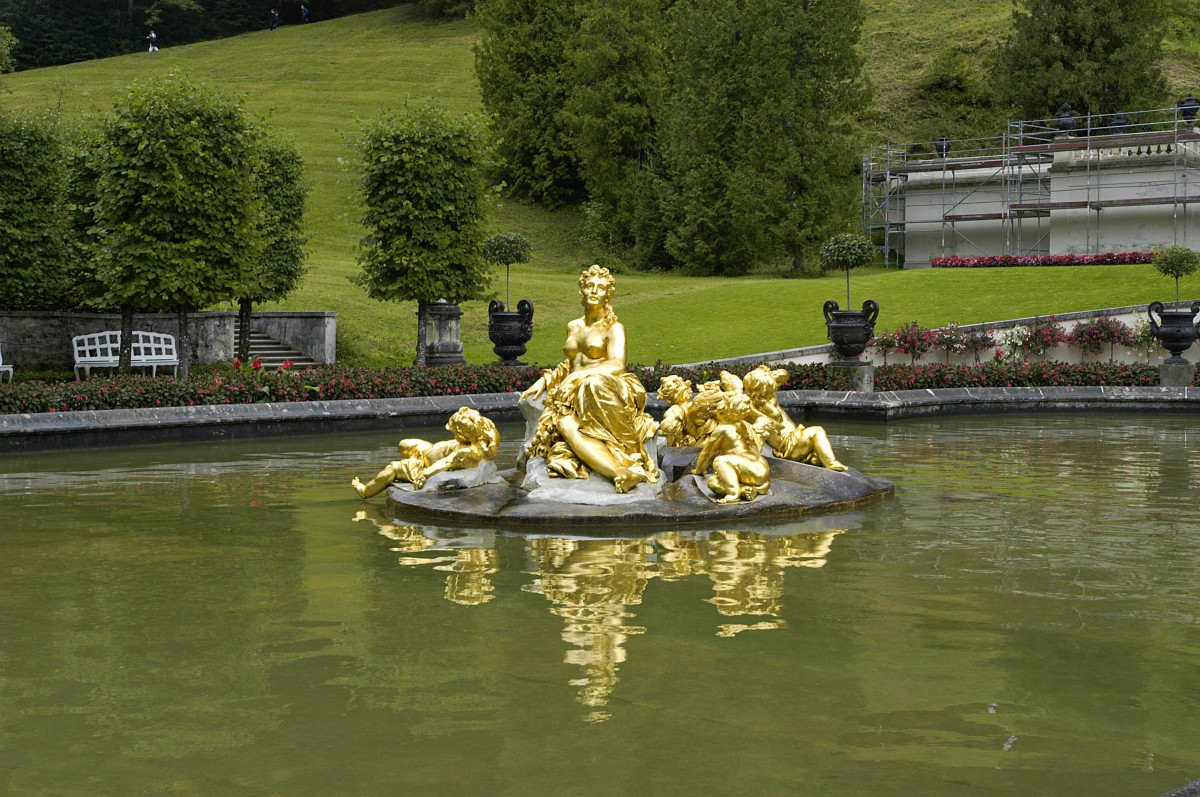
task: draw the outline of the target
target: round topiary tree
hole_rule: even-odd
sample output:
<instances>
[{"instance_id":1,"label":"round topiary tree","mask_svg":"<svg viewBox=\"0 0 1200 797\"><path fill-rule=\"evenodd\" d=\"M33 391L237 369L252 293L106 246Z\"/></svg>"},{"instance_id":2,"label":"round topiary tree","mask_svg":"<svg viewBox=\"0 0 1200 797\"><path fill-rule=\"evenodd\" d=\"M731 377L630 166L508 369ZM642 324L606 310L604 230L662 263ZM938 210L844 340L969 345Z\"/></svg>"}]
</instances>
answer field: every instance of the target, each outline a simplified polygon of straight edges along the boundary
<instances>
[{"instance_id":1,"label":"round topiary tree","mask_svg":"<svg viewBox=\"0 0 1200 797\"><path fill-rule=\"evenodd\" d=\"M1195 273L1200 266L1200 254L1186 246L1170 246L1156 253L1152 261L1155 268L1163 275L1174 278L1176 287L1176 303L1180 300L1179 278Z\"/></svg>"},{"instance_id":2,"label":"round topiary tree","mask_svg":"<svg viewBox=\"0 0 1200 797\"><path fill-rule=\"evenodd\" d=\"M528 238L518 233L502 232L489 237L483 242L482 253L483 258L490 263L497 265L504 265L506 269L506 307L511 307L509 272L510 264L527 262L531 255L531 245Z\"/></svg>"},{"instance_id":3,"label":"round topiary tree","mask_svg":"<svg viewBox=\"0 0 1200 797\"><path fill-rule=\"evenodd\" d=\"M847 296L847 308L851 306L850 293L850 270L870 263L875 258L875 247L869 238L859 233L846 232L832 236L823 244L820 250L821 267L825 270L842 270L846 273Z\"/></svg>"}]
</instances>

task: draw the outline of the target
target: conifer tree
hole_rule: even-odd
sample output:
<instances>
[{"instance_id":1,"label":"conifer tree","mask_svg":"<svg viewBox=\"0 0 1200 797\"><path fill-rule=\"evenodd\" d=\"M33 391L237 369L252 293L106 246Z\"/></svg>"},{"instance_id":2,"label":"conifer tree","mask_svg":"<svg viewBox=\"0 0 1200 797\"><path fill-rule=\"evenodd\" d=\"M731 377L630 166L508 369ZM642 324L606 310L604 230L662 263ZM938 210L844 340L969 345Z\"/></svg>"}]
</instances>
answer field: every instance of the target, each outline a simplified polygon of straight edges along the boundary
<instances>
[{"instance_id":1,"label":"conifer tree","mask_svg":"<svg viewBox=\"0 0 1200 797\"><path fill-rule=\"evenodd\" d=\"M1062 103L1068 103L1078 112L1105 114L1155 107L1164 100L1167 85L1159 64L1168 9L1165 0L1141 0L1135 3L1127 0L1016 0L1013 16L1013 32L1002 49L997 64L996 82L999 96L1025 119L1048 118Z\"/></svg>"},{"instance_id":2,"label":"conifer tree","mask_svg":"<svg viewBox=\"0 0 1200 797\"><path fill-rule=\"evenodd\" d=\"M663 64L661 34L662 0L579 0L580 28L572 58L573 87L565 111L588 196L587 216L591 232L615 248L640 250L633 257L646 265L661 236L660 224L649 223L658 216L653 201L656 157L652 103L660 95Z\"/></svg>"},{"instance_id":3,"label":"conifer tree","mask_svg":"<svg viewBox=\"0 0 1200 797\"><path fill-rule=\"evenodd\" d=\"M669 188L663 207L671 226L666 248L677 263L700 273L739 275L769 259L787 256L795 262L847 213L849 177L854 157L845 135L846 122L867 101L856 48L862 12L857 0L743 0L679 0L669 13L668 46L669 78L660 115L659 135Z\"/></svg>"},{"instance_id":4,"label":"conifer tree","mask_svg":"<svg viewBox=\"0 0 1200 797\"><path fill-rule=\"evenodd\" d=\"M574 147L562 112L572 85L570 58L578 23L574 0L481 0L476 7L482 38L476 50L476 68L483 104L494 122L501 173L513 194L551 206L579 200L583 191Z\"/></svg>"}]
</instances>

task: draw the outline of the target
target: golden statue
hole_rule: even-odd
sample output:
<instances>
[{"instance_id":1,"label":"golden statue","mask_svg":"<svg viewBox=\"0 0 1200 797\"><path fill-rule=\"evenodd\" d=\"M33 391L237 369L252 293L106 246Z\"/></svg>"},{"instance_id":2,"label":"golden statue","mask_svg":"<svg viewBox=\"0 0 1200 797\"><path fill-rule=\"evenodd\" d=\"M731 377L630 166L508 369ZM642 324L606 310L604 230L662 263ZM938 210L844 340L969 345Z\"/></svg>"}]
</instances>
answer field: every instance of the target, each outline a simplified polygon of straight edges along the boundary
<instances>
[{"instance_id":1,"label":"golden statue","mask_svg":"<svg viewBox=\"0 0 1200 797\"><path fill-rule=\"evenodd\" d=\"M772 370L765 364L746 374L743 380L744 391L751 403L751 419L759 430L763 432L775 455L780 458L824 467L833 471L848 471L847 467L836 459L824 429L819 426L805 426L796 424L778 404L776 396L778 388L787 381L787 372L782 369Z\"/></svg>"},{"instance_id":2,"label":"golden statue","mask_svg":"<svg viewBox=\"0 0 1200 797\"><path fill-rule=\"evenodd\" d=\"M763 440L759 431L748 422L751 412L751 401L742 393L727 392L716 414L717 424L702 446L693 474L704 475L711 465L714 473L707 481L708 486L718 497L718 503L729 503L741 500L751 500L769 491L770 466L761 453Z\"/></svg>"},{"instance_id":3,"label":"golden statue","mask_svg":"<svg viewBox=\"0 0 1200 797\"><path fill-rule=\"evenodd\" d=\"M472 468L497 456L500 440L498 431L494 423L474 409L462 407L452 415L445 428L454 435L453 439L434 443L416 438L402 439L398 445L401 459L392 462L364 485L356 476L351 484L360 497L369 498L382 492L395 481L406 481L419 490L430 477L438 473Z\"/></svg>"},{"instance_id":4,"label":"golden statue","mask_svg":"<svg viewBox=\"0 0 1200 797\"><path fill-rule=\"evenodd\" d=\"M676 375L668 375L661 380L657 398L669 405L659 426L659 433L665 438L667 445L672 447L697 445L698 441L693 438L689 431L689 414L692 398L692 383Z\"/></svg>"},{"instance_id":5,"label":"golden statue","mask_svg":"<svg viewBox=\"0 0 1200 797\"><path fill-rule=\"evenodd\" d=\"M566 359L553 369L544 370L542 376L519 397L524 406L544 396L544 406L526 450L527 457L544 457L549 474L567 478L587 478L590 470L613 482L617 493L626 493L642 482L655 482L658 477L657 463L646 454L645 443L657 430L657 424L645 411L646 391L635 375L626 372L626 332L610 305L615 292L615 279L608 269L593 265L580 275L579 285L584 315L568 323L567 338L563 348Z\"/></svg>"}]
</instances>

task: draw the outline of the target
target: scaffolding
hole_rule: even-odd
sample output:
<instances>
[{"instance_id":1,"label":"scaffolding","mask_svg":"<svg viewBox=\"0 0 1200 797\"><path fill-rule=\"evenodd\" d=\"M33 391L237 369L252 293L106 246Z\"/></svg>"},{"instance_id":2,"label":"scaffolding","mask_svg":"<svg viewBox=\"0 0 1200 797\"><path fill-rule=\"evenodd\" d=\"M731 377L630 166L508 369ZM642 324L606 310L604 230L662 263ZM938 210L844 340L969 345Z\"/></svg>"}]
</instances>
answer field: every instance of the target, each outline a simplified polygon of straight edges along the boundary
<instances>
[{"instance_id":1,"label":"scaffolding","mask_svg":"<svg viewBox=\"0 0 1200 797\"><path fill-rule=\"evenodd\" d=\"M862 226L883 254L886 263L900 263L909 236L933 237L940 257L950 252L983 255L1045 253L1049 247L1051 215L1082 242L1070 248L1076 254L1092 254L1104 247L1104 209L1150 207L1170 208L1172 244L1189 240L1187 205L1200 203L1200 131L1195 126L1195 108L1174 108L1105 116L1071 114L1066 108L1055 119L1010 122L1003 136L984 139L950 139L901 145L871 146L862 161ZM918 184L930 200L917 214L905 201Z\"/></svg>"}]
</instances>

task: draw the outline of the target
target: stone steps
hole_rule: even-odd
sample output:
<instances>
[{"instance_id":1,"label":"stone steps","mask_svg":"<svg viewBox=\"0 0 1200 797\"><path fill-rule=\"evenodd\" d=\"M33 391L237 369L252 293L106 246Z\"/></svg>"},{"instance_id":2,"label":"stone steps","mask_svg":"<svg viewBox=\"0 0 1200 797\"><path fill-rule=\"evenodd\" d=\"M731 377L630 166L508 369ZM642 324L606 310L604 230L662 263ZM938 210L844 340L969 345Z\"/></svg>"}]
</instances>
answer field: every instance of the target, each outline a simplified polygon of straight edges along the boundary
<instances>
[{"instance_id":1,"label":"stone steps","mask_svg":"<svg viewBox=\"0 0 1200 797\"><path fill-rule=\"evenodd\" d=\"M267 370L277 370L286 361L291 361L292 367L301 369L316 364L312 358L267 335L252 329L249 336L249 354L247 359L251 362L256 359L260 360L263 368ZM241 325L235 320L234 327L235 349Z\"/></svg>"}]
</instances>

